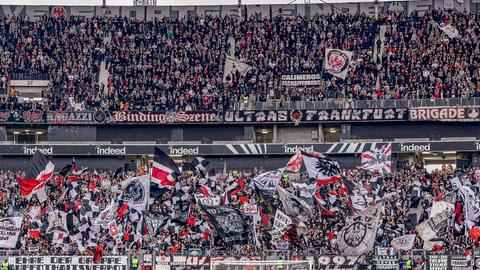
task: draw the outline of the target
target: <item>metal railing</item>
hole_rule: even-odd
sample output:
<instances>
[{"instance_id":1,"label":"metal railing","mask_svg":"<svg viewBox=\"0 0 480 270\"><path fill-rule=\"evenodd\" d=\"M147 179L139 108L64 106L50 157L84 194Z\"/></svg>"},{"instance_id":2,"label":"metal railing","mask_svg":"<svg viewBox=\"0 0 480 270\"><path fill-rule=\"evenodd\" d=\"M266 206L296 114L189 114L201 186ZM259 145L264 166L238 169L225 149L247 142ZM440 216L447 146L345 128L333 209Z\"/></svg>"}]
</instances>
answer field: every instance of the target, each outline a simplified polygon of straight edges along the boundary
<instances>
[{"instance_id":1,"label":"metal railing","mask_svg":"<svg viewBox=\"0 0 480 270\"><path fill-rule=\"evenodd\" d=\"M234 110L304 110L327 109L354 109L377 108L406 108L425 107L448 106L480 106L480 97L474 97L470 98L455 98L433 99L422 99L400 100L393 99L381 100L359 100L331 99L320 101L307 101L283 102L274 100L267 102L250 102L247 104L240 102L235 103Z\"/></svg>"}]
</instances>

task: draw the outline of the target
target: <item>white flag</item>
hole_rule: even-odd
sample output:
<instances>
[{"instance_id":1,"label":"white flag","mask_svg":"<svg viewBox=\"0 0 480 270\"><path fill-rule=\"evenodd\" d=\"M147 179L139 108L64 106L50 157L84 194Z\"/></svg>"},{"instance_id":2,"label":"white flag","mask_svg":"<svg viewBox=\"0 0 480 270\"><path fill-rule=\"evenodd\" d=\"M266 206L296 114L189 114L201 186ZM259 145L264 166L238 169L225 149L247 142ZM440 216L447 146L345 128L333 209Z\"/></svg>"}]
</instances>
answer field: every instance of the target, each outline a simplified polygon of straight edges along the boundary
<instances>
[{"instance_id":1,"label":"white flag","mask_svg":"<svg viewBox=\"0 0 480 270\"><path fill-rule=\"evenodd\" d=\"M258 175L254 178L253 179L252 184L253 184L259 189L263 191L275 191L276 189L277 184L279 183L284 170L283 168L273 171L269 171Z\"/></svg>"},{"instance_id":2,"label":"white flag","mask_svg":"<svg viewBox=\"0 0 480 270\"><path fill-rule=\"evenodd\" d=\"M424 246L428 251L432 250L433 246L432 241L438 242L444 239L445 235L448 230L449 225L451 216L454 208L452 204L445 202L434 202L430 215L429 219L416 226L416 230L418 234L424 242Z\"/></svg>"},{"instance_id":3,"label":"white flag","mask_svg":"<svg viewBox=\"0 0 480 270\"><path fill-rule=\"evenodd\" d=\"M350 69L351 58L353 54L351 51L347 51L336 49L328 49L327 47L325 54L325 71L335 76L340 78L345 79L347 73Z\"/></svg>"},{"instance_id":4,"label":"white flag","mask_svg":"<svg viewBox=\"0 0 480 270\"><path fill-rule=\"evenodd\" d=\"M223 82L224 82L228 81L226 79L228 75L233 73L233 72L237 71L242 75L240 76L245 76L250 69L252 68L250 65L243 63L235 58L228 55L226 55L224 67Z\"/></svg>"},{"instance_id":5,"label":"white flag","mask_svg":"<svg viewBox=\"0 0 480 270\"><path fill-rule=\"evenodd\" d=\"M382 202L378 204L368 208L354 216L350 219L337 236L338 248L343 255L347 255L360 256L373 250L378 227L378 223L381 213Z\"/></svg>"},{"instance_id":6,"label":"white flag","mask_svg":"<svg viewBox=\"0 0 480 270\"><path fill-rule=\"evenodd\" d=\"M118 199L127 202L128 206L135 209L139 211L146 210L148 205L150 190L150 175L146 174L148 175L144 175L137 177L133 177L126 180L122 183L122 192Z\"/></svg>"},{"instance_id":7,"label":"white flag","mask_svg":"<svg viewBox=\"0 0 480 270\"><path fill-rule=\"evenodd\" d=\"M273 224L273 228L280 230L282 230L292 223L292 219L287 215L281 211L277 209L275 215L274 223Z\"/></svg>"},{"instance_id":8,"label":"white flag","mask_svg":"<svg viewBox=\"0 0 480 270\"><path fill-rule=\"evenodd\" d=\"M458 36L459 35L459 31L453 26L449 25L441 26L439 24L439 28L451 39L452 39Z\"/></svg>"},{"instance_id":9,"label":"white flag","mask_svg":"<svg viewBox=\"0 0 480 270\"><path fill-rule=\"evenodd\" d=\"M414 245L416 237L416 235L414 234L408 234L393 239L391 243L391 246L396 249L399 250L408 251L412 249Z\"/></svg>"},{"instance_id":10,"label":"white flag","mask_svg":"<svg viewBox=\"0 0 480 270\"><path fill-rule=\"evenodd\" d=\"M392 151L391 142L390 144L385 145L379 149L378 148L374 148L361 154L361 164L360 168L373 172L387 173L391 173L392 168L391 155L391 149Z\"/></svg>"},{"instance_id":11,"label":"white flag","mask_svg":"<svg viewBox=\"0 0 480 270\"><path fill-rule=\"evenodd\" d=\"M23 217L8 217L6 218L0 219L0 247L3 248L15 248L21 229Z\"/></svg>"}]
</instances>

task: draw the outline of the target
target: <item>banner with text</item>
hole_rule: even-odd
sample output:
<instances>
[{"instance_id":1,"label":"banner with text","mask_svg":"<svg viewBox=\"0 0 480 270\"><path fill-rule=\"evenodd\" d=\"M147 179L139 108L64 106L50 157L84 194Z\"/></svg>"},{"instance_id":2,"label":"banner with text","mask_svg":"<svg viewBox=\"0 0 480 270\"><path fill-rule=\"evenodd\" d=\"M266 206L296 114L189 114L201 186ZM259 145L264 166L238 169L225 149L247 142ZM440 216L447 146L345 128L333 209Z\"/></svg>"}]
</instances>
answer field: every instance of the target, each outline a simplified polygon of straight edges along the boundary
<instances>
[{"instance_id":1,"label":"banner with text","mask_svg":"<svg viewBox=\"0 0 480 270\"><path fill-rule=\"evenodd\" d=\"M126 256L107 256L101 257L101 261L97 264L93 264L93 256L16 256L7 258L11 270L127 270L128 261Z\"/></svg>"},{"instance_id":2,"label":"banner with text","mask_svg":"<svg viewBox=\"0 0 480 270\"><path fill-rule=\"evenodd\" d=\"M421 107L419 108L411 108L409 111L409 117L410 121L452 121L465 122L480 121L480 107Z\"/></svg>"},{"instance_id":3,"label":"banner with text","mask_svg":"<svg viewBox=\"0 0 480 270\"><path fill-rule=\"evenodd\" d=\"M308 87L309 86L317 86L321 84L322 80L322 75L320 74L293 74L287 75L287 74L281 76L281 86L291 86L295 87L304 86Z\"/></svg>"}]
</instances>

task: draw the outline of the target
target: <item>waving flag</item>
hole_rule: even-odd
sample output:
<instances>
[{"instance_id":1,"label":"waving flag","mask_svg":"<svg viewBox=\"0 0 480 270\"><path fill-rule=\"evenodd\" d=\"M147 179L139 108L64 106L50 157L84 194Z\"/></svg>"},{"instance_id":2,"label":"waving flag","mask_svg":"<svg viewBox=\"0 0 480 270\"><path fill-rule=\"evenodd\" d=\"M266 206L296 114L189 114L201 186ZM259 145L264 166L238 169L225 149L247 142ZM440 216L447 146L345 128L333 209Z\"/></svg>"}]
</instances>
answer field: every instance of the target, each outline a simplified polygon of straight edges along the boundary
<instances>
[{"instance_id":1,"label":"waving flag","mask_svg":"<svg viewBox=\"0 0 480 270\"><path fill-rule=\"evenodd\" d=\"M20 187L20 195L29 199L31 198L33 194L36 194L41 203L47 200L47 196L45 192L45 185L48 180L53 176L54 170L54 164L45 157L44 155L37 151L31 160L31 165L29 169L26 173L25 178L21 179L22 178L16 179Z\"/></svg>"},{"instance_id":2,"label":"waving flag","mask_svg":"<svg viewBox=\"0 0 480 270\"><path fill-rule=\"evenodd\" d=\"M299 172L302 166L303 162L302 156L301 152L297 152L295 155L290 158L286 166L285 165L285 170L288 171L295 172Z\"/></svg>"},{"instance_id":3,"label":"waving flag","mask_svg":"<svg viewBox=\"0 0 480 270\"><path fill-rule=\"evenodd\" d=\"M228 55L226 55L224 67L223 82L227 82L228 81L227 76L237 71L242 75L240 76L244 76L248 73L247 72L253 67L249 65L241 62L241 61L234 58Z\"/></svg>"},{"instance_id":4,"label":"waving flag","mask_svg":"<svg viewBox=\"0 0 480 270\"><path fill-rule=\"evenodd\" d=\"M342 178L339 165L337 161L331 160L326 158L322 155L320 153L312 152L307 153L302 151L301 153L304 164L308 173L309 177L313 178L317 181L317 185L324 185L332 182L336 182L341 181Z\"/></svg>"},{"instance_id":5,"label":"waving flag","mask_svg":"<svg viewBox=\"0 0 480 270\"><path fill-rule=\"evenodd\" d=\"M361 165L359 168L374 172L391 173L392 169L391 159L392 147L390 143L379 149L375 148L370 151L367 151L361 154Z\"/></svg>"},{"instance_id":6,"label":"waving flag","mask_svg":"<svg viewBox=\"0 0 480 270\"><path fill-rule=\"evenodd\" d=\"M159 148L155 148L155 152L151 174L151 181L158 184L159 187L165 187L170 188L175 186L175 181L177 176L180 175L180 172L174 161L166 154L161 150Z\"/></svg>"},{"instance_id":7,"label":"waving flag","mask_svg":"<svg viewBox=\"0 0 480 270\"><path fill-rule=\"evenodd\" d=\"M448 25L439 25L439 27L451 40L459 35L459 31L454 26Z\"/></svg>"},{"instance_id":8,"label":"waving flag","mask_svg":"<svg viewBox=\"0 0 480 270\"><path fill-rule=\"evenodd\" d=\"M336 49L326 49L325 56L325 71L333 75L342 79L345 79L346 75L350 69L351 58L353 54L351 51L347 51Z\"/></svg>"}]
</instances>

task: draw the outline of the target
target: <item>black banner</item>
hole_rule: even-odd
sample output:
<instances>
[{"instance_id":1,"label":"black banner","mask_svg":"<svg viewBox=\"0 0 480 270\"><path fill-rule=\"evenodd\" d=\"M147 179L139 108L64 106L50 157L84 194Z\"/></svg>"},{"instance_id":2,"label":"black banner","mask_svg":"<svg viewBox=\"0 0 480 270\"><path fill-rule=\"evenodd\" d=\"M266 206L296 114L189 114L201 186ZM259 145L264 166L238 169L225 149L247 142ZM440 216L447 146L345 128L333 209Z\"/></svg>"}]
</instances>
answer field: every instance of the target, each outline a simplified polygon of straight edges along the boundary
<instances>
[{"instance_id":1,"label":"black banner","mask_svg":"<svg viewBox=\"0 0 480 270\"><path fill-rule=\"evenodd\" d=\"M399 258L397 254L396 253L394 248L376 248L375 254L374 258L373 258L376 269L384 269L395 270L399 269Z\"/></svg>"},{"instance_id":2,"label":"black banner","mask_svg":"<svg viewBox=\"0 0 480 270\"><path fill-rule=\"evenodd\" d=\"M247 111L229 111L225 112L223 121L227 123L301 123L332 122L351 122L374 121L404 121L408 120L408 110L403 108L390 108L388 109L336 109L314 110L293 110L289 111L285 110Z\"/></svg>"},{"instance_id":3,"label":"black banner","mask_svg":"<svg viewBox=\"0 0 480 270\"><path fill-rule=\"evenodd\" d=\"M208 206L202 205L201 208L207 215L210 221L214 228L219 239L223 241L225 245L229 245L246 243L248 239L248 225L246 217L242 214L240 210L226 206Z\"/></svg>"},{"instance_id":4,"label":"black banner","mask_svg":"<svg viewBox=\"0 0 480 270\"><path fill-rule=\"evenodd\" d=\"M47 124L59 125L60 124L97 124L110 123L112 120L110 114L102 111L92 111L70 112L65 112L48 112L46 115L46 120Z\"/></svg>"},{"instance_id":5,"label":"black banner","mask_svg":"<svg viewBox=\"0 0 480 270\"><path fill-rule=\"evenodd\" d=\"M469 270L473 269L473 265L471 257L468 257L464 255L450 255L450 264L451 270Z\"/></svg>"},{"instance_id":6,"label":"black banner","mask_svg":"<svg viewBox=\"0 0 480 270\"><path fill-rule=\"evenodd\" d=\"M33 155L38 151L45 155L68 155L113 156L136 155L154 155L154 147L158 147L168 155L189 155L193 156L204 155L225 155L229 156L246 155L293 155L297 150L322 152L327 155L336 154L360 154L373 148L380 148L388 143L332 143L292 144L192 144L185 145L183 144L176 145L138 144L93 144L87 143L83 144L76 143L72 144L14 144L6 145L0 144L0 152L2 156L15 155ZM452 151L473 152L480 151L480 141L437 141L433 142L426 142L392 143L392 153L398 153L433 152Z\"/></svg>"},{"instance_id":7,"label":"black banner","mask_svg":"<svg viewBox=\"0 0 480 270\"><path fill-rule=\"evenodd\" d=\"M148 124L157 124L180 123L218 123L217 114L212 112L185 112L181 111L177 112L173 111L169 112L131 112L117 111L112 113L112 122L116 124L123 123Z\"/></svg>"},{"instance_id":8,"label":"black banner","mask_svg":"<svg viewBox=\"0 0 480 270\"><path fill-rule=\"evenodd\" d=\"M430 255L428 256L427 265L429 270L448 270L449 268L449 256L447 255Z\"/></svg>"},{"instance_id":9,"label":"black banner","mask_svg":"<svg viewBox=\"0 0 480 270\"><path fill-rule=\"evenodd\" d=\"M315 269L320 270L338 269L347 270L352 269L356 269L356 266L364 262L365 258L361 256L352 256L332 255L321 255L315 258Z\"/></svg>"},{"instance_id":10,"label":"black banner","mask_svg":"<svg viewBox=\"0 0 480 270\"><path fill-rule=\"evenodd\" d=\"M480 107L455 107L431 107L411 108L409 111L409 121L450 121L465 122L480 121Z\"/></svg>"},{"instance_id":11,"label":"black banner","mask_svg":"<svg viewBox=\"0 0 480 270\"><path fill-rule=\"evenodd\" d=\"M292 86L296 87L301 86L316 86L320 85L323 81L322 76L322 74L286 74L281 76L281 86Z\"/></svg>"}]
</instances>

